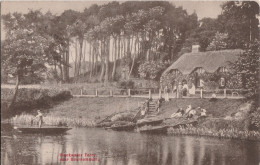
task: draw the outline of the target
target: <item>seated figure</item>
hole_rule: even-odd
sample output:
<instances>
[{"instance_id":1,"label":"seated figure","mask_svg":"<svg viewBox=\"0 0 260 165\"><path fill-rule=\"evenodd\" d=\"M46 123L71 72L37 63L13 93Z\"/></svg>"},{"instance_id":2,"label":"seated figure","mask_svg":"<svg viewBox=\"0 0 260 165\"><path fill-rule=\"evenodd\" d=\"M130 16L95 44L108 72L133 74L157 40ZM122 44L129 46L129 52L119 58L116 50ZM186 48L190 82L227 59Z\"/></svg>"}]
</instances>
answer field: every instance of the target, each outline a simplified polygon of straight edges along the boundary
<instances>
[{"instance_id":1,"label":"seated figure","mask_svg":"<svg viewBox=\"0 0 260 165\"><path fill-rule=\"evenodd\" d=\"M172 114L171 117L172 118L178 117L182 117L184 113L184 111L181 107L180 110L179 108L177 112Z\"/></svg>"}]
</instances>

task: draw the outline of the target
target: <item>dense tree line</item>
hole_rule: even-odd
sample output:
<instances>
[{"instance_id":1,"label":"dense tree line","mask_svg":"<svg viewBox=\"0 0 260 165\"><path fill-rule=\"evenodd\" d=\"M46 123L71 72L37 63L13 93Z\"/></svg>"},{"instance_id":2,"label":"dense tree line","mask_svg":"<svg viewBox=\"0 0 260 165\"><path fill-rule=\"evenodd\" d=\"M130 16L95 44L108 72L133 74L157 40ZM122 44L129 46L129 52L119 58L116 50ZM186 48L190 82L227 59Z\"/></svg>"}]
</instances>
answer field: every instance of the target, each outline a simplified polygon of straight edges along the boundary
<instances>
[{"instance_id":1,"label":"dense tree line","mask_svg":"<svg viewBox=\"0 0 260 165\"><path fill-rule=\"evenodd\" d=\"M256 39L259 33L257 26L258 21L255 15L259 13L259 7L257 3L253 2L237 2L235 1L223 3L222 8L222 12L216 19L206 18L199 20L195 12L189 15L182 7L176 7L169 2L145 2L112 2L100 6L95 4L81 12L70 10L64 11L61 15L57 16L49 12L43 14L38 10L34 11L30 11L26 14L15 13L11 14L7 14L2 17L6 32L6 38L2 46L2 58L4 62L3 68L6 72L22 78L26 75L35 75L36 80L42 71L46 71L46 65L53 66L52 74L58 79L63 82L69 82L69 73L71 48L75 49L74 70L75 68L74 77L81 75L91 77L98 76L100 82L115 81L118 77L117 69L118 64L126 74L124 78L128 79L131 76L139 76L145 78L154 77L159 77L154 75L154 68L164 69L166 61L174 61L183 53L190 51L192 44L199 44L201 51L226 49L245 48L247 43ZM88 61L88 67L84 61Z\"/></svg>"}]
</instances>

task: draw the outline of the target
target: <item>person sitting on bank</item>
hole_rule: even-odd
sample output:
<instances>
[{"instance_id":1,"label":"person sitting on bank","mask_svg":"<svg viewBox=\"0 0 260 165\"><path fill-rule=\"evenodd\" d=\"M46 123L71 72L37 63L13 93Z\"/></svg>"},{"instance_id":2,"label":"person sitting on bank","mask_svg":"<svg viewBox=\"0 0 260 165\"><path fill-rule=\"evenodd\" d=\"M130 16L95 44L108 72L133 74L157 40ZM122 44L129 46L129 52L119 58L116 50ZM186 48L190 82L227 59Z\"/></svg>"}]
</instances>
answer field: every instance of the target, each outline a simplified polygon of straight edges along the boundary
<instances>
[{"instance_id":1,"label":"person sitting on bank","mask_svg":"<svg viewBox=\"0 0 260 165\"><path fill-rule=\"evenodd\" d=\"M186 113L187 115L192 108L191 105L188 105L185 111L185 115Z\"/></svg>"},{"instance_id":2,"label":"person sitting on bank","mask_svg":"<svg viewBox=\"0 0 260 165\"><path fill-rule=\"evenodd\" d=\"M38 118L38 125L40 129L43 123L43 115L40 110L37 110L37 114L38 113L36 117L34 118Z\"/></svg>"},{"instance_id":3,"label":"person sitting on bank","mask_svg":"<svg viewBox=\"0 0 260 165\"><path fill-rule=\"evenodd\" d=\"M172 118L178 117L182 117L184 113L184 110L181 108L177 110L177 112L172 114L171 117Z\"/></svg>"},{"instance_id":4,"label":"person sitting on bank","mask_svg":"<svg viewBox=\"0 0 260 165\"><path fill-rule=\"evenodd\" d=\"M204 117L208 116L206 114L206 110L205 109L201 109L201 115L199 116Z\"/></svg>"},{"instance_id":5,"label":"person sitting on bank","mask_svg":"<svg viewBox=\"0 0 260 165\"><path fill-rule=\"evenodd\" d=\"M187 119L194 117L192 116L196 115L196 110L193 109L189 111L188 114L187 118L189 118Z\"/></svg>"},{"instance_id":6,"label":"person sitting on bank","mask_svg":"<svg viewBox=\"0 0 260 165\"><path fill-rule=\"evenodd\" d=\"M216 92L214 92L211 97L209 101L216 101L217 99Z\"/></svg>"}]
</instances>

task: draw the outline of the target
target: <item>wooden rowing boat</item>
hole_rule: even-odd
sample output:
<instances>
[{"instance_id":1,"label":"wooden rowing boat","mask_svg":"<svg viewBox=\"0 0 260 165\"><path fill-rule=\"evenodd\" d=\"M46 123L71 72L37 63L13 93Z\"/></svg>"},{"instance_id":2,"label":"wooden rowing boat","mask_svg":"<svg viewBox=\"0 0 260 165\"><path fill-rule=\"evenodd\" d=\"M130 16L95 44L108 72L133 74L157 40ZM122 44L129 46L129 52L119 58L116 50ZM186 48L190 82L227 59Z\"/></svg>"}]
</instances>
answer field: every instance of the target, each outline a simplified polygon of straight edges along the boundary
<instances>
[{"instance_id":1,"label":"wooden rowing boat","mask_svg":"<svg viewBox=\"0 0 260 165\"><path fill-rule=\"evenodd\" d=\"M145 118L137 121L137 126L140 127L146 125L159 125L160 124L165 120L160 118L154 117L150 118Z\"/></svg>"},{"instance_id":2,"label":"wooden rowing boat","mask_svg":"<svg viewBox=\"0 0 260 165\"><path fill-rule=\"evenodd\" d=\"M139 131L140 133L144 133L157 134L166 134L167 132L168 126L152 126L150 127L145 127L141 128L143 127L139 128L138 132Z\"/></svg>"},{"instance_id":3,"label":"wooden rowing boat","mask_svg":"<svg viewBox=\"0 0 260 165\"><path fill-rule=\"evenodd\" d=\"M113 125L110 127L112 130L119 131L130 131L134 130L134 129L136 125L137 124L131 123L130 124L122 125Z\"/></svg>"},{"instance_id":4,"label":"wooden rowing boat","mask_svg":"<svg viewBox=\"0 0 260 165\"><path fill-rule=\"evenodd\" d=\"M64 133L69 130L73 128L63 127L41 127L43 128L35 127L15 127L13 128L19 131L19 132L26 133L33 133L48 134L55 134Z\"/></svg>"}]
</instances>

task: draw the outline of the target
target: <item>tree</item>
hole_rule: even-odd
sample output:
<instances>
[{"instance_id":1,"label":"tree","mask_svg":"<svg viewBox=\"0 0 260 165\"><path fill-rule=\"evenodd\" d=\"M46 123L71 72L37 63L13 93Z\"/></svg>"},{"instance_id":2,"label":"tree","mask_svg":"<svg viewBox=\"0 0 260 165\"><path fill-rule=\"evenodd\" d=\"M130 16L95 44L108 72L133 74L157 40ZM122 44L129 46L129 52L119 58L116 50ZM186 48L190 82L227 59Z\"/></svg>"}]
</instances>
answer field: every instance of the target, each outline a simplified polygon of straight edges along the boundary
<instances>
[{"instance_id":1,"label":"tree","mask_svg":"<svg viewBox=\"0 0 260 165\"><path fill-rule=\"evenodd\" d=\"M220 24L220 29L219 29L221 33L227 33L228 35L227 41L228 43L229 48L246 48L245 45L251 41L253 41L259 37L258 21L255 14L259 14L259 5L257 2L251 1L230 1L225 3L222 6L222 14L218 16L219 26Z\"/></svg>"},{"instance_id":2,"label":"tree","mask_svg":"<svg viewBox=\"0 0 260 165\"><path fill-rule=\"evenodd\" d=\"M207 48L208 51L213 51L222 50L227 48L227 41L226 41L228 37L228 34L221 33L217 32L215 35L215 36Z\"/></svg>"},{"instance_id":3,"label":"tree","mask_svg":"<svg viewBox=\"0 0 260 165\"><path fill-rule=\"evenodd\" d=\"M13 25L17 25L16 27L12 26L6 26L7 30L7 34L6 39L4 43L3 48L1 51L2 57L2 64L8 74L12 75L16 77L16 83L14 95L12 99L10 104L9 109L12 109L14 103L18 92L18 89L21 79L22 78L27 75L35 75L35 74L39 76L45 70L46 66L45 65L48 58L49 58L46 52L51 42L53 42L52 38L47 35L41 34L39 30L40 24L36 24L39 23L41 19L42 14L38 11L31 11L26 15L22 16L21 14L18 19L8 19L13 18L6 15L3 19L5 25L11 25L11 21Z\"/></svg>"},{"instance_id":4,"label":"tree","mask_svg":"<svg viewBox=\"0 0 260 165\"><path fill-rule=\"evenodd\" d=\"M249 91L248 97L257 96L258 93L259 95L259 85L260 65L260 43L259 41L255 41L250 43L244 53L241 54L238 60L235 64L234 68L235 68L236 73L242 75L242 83L245 89L248 89Z\"/></svg>"}]
</instances>

